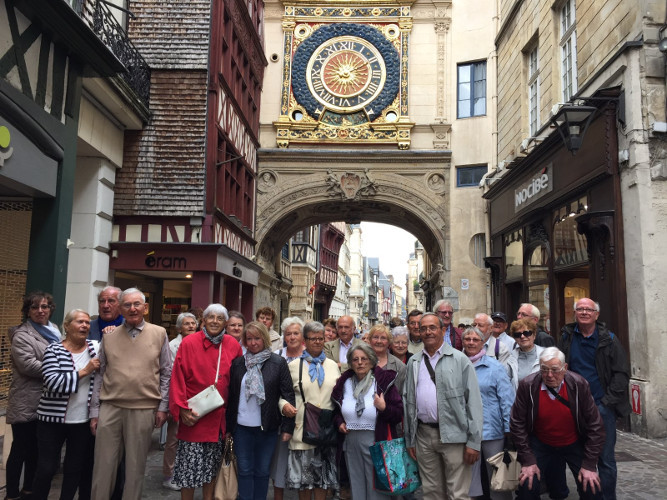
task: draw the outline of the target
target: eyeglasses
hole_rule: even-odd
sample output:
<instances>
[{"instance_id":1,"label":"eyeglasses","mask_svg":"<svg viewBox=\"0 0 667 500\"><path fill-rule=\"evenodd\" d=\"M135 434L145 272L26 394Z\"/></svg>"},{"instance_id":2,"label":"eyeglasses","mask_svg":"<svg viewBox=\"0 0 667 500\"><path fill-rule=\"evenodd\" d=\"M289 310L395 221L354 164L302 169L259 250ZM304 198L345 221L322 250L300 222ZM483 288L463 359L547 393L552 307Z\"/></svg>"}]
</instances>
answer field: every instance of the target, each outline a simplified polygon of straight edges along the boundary
<instances>
[{"instance_id":1,"label":"eyeglasses","mask_svg":"<svg viewBox=\"0 0 667 500\"><path fill-rule=\"evenodd\" d=\"M352 358L351 361L353 363L364 363L369 361L369 358L365 357L354 357L356 358Z\"/></svg>"},{"instance_id":2,"label":"eyeglasses","mask_svg":"<svg viewBox=\"0 0 667 500\"><path fill-rule=\"evenodd\" d=\"M320 343L325 341L324 337L307 337L305 340L317 343Z\"/></svg>"},{"instance_id":3,"label":"eyeglasses","mask_svg":"<svg viewBox=\"0 0 667 500\"><path fill-rule=\"evenodd\" d=\"M566 369L562 368L553 368L542 366L540 366L540 372L543 374L552 374L554 375L564 371Z\"/></svg>"},{"instance_id":4,"label":"eyeglasses","mask_svg":"<svg viewBox=\"0 0 667 500\"><path fill-rule=\"evenodd\" d=\"M437 314L440 315L445 315L445 316L449 315L453 315L453 311L437 311Z\"/></svg>"},{"instance_id":5,"label":"eyeglasses","mask_svg":"<svg viewBox=\"0 0 667 500\"><path fill-rule=\"evenodd\" d=\"M519 338L523 336L527 338L534 334L533 333L532 331L522 331L520 332L515 332L513 333L513 337L518 339Z\"/></svg>"},{"instance_id":6,"label":"eyeglasses","mask_svg":"<svg viewBox=\"0 0 667 500\"><path fill-rule=\"evenodd\" d=\"M579 307L574 310L578 313L584 313L591 314L598 311L595 309L583 307Z\"/></svg>"},{"instance_id":7,"label":"eyeglasses","mask_svg":"<svg viewBox=\"0 0 667 500\"><path fill-rule=\"evenodd\" d=\"M420 333L431 332L431 333L436 332L439 330L439 327L434 325L430 325L426 326L423 326L419 328Z\"/></svg>"},{"instance_id":8,"label":"eyeglasses","mask_svg":"<svg viewBox=\"0 0 667 500\"><path fill-rule=\"evenodd\" d=\"M47 304L41 304L37 305L31 305L30 308L32 310L47 310L51 309L51 306Z\"/></svg>"}]
</instances>

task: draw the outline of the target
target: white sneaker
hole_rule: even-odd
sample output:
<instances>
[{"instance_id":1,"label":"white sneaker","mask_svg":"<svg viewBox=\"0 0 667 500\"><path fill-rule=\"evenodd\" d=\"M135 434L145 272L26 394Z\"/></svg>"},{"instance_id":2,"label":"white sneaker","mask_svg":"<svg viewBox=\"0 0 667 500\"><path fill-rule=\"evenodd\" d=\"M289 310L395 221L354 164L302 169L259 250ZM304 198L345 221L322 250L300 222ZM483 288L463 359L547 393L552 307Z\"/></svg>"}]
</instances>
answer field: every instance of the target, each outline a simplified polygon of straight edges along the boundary
<instances>
[{"instance_id":1,"label":"white sneaker","mask_svg":"<svg viewBox=\"0 0 667 500\"><path fill-rule=\"evenodd\" d=\"M175 491L180 491L181 487L176 484L173 479L174 478L167 478L163 481L162 485L164 488L169 489Z\"/></svg>"}]
</instances>

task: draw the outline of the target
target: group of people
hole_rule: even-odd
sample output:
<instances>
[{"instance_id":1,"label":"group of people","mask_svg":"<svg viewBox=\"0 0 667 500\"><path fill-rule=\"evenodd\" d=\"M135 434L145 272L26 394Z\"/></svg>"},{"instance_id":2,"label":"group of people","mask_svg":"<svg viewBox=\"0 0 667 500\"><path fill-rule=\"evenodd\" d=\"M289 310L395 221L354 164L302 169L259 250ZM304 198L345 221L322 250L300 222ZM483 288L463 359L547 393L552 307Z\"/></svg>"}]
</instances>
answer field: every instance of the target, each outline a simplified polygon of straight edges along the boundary
<instances>
[{"instance_id":1,"label":"group of people","mask_svg":"<svg viewBox=\"0 0 667 500\"><path fill-rule=\"evenodd\" d=\"M141 290L107 287L98 295L99 316L91 321L90 314L78 308L65 314L62 333L49 320L54 307L52 296L41 291L26 295L23 306L25 321L10 334L13 371L7 419L12 426L13 442L7 465L7 498L46 499L66 442L61 499L105 499L140 499L153 428L167 427L164 461L165 487L179 489L184 500L192 499L196 488L202 488L205 500L212 500L226 438L232 435L237 459L239 499L265 499L272 479L275 499L282 500L285 488L299 490L299 498L323 500L347 482L354 500L376 499L385 496L374 489L374 467L368 447L391 437L404 437L408 453L418 462L424 499L511 498L512 493L490 491L491 468L485 460L509 446L515 446L522 468L517 498L539 498L543 482L552 498L568 498L565 464L571 467L581 498L615 498L616 470L614 455L616 417L629 414L627 358L618 340L599 319L599 305L586 297L575 302L575 322L564 327L558 343L538 327L539 309L523 303L511 325L504 313L477 314L472 325L462 330L453 326L453 304L437 301L432 312L410 311L406 326L374 325L364 341L357 336L353 317L306 322L297 317L284 318L280 326L281 335L272 329L276 313L269 307L258 309L255 321L247 322L242 314L212 303L201 314L181 313L176 321L177 337L170 341L165 329L145 321L146 299ZM303 432L307 403L332 412L337 440L316 446ZM214 386L225 404L201 416L191 409L188 399Z\"/></svg>"}]
</instances>

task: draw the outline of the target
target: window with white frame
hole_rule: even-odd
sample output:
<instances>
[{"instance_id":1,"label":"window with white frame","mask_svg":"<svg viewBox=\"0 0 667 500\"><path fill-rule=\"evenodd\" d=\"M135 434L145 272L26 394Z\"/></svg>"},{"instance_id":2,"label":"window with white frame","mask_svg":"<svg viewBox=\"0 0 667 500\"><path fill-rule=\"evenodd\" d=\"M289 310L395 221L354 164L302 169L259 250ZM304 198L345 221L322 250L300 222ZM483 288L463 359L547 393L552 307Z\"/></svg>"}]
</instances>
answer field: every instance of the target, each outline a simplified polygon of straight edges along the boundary
<instances>
[{"instance_id":1,"label":"window with white frame","mask_svg":"<svg viewBox=\"0 0 667 500\"><path fill-rule=\"evenodd\" d=\"M528 83L529 126L530 136L535 136L540 125L539 114L539 74L538 51L537 45L528 54Z\"/></svg>"},{"instance_id":2,"label":"window with white frame","mask_svg":"<svg viewBox=\"0 0 667 500\"><path fill-rule=\"evenodd\" d=\"M560 11L560 40L561 62L561 74L562 94L563 102L567 102L577 92L577 76L576 71L577 67L576 54L576 19L575 4L574 0L566 0Z\"/></svg>"},{"instance_id":3,"label":"window with white frame","mask_svg":"<svg viewBox=\"0 0 667 500\"><path fill-rule=\"evenodd\" d=\"M458 64L458 77L457 118L463 118L486 115L486 61L481 62Z\"/></svg>"}]
</instances>

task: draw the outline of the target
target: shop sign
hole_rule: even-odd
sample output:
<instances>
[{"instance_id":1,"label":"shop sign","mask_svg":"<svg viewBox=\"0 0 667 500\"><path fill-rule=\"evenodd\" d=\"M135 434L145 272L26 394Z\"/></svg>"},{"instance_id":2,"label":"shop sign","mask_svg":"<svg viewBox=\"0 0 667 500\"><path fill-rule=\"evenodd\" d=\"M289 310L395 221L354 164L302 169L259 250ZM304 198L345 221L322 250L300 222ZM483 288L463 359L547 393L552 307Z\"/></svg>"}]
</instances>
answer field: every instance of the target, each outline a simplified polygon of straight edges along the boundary
<instances>
[{"instance_id":1,"label":"shop sign","mask_svg":"<svg viewBox=\"0 0 667 500\"><path fill-rule=\"evenodd\" d=\"M187 270L187 260L185 257L169 256L162 256L148 255L145 260L145 265L149 268L171 270Z\"/></svg>"},{"instance_id":2,"label":"shop sign","mask_svg":"<svg viewBox=\"0 0 667 500\"><path fill-rule=\"evenodd\" d=\"M552 163L550 163L527 181L514 190L515 207L515 213L520 211L553 190L553 180Z\"/></svg>"}]
</instances>

